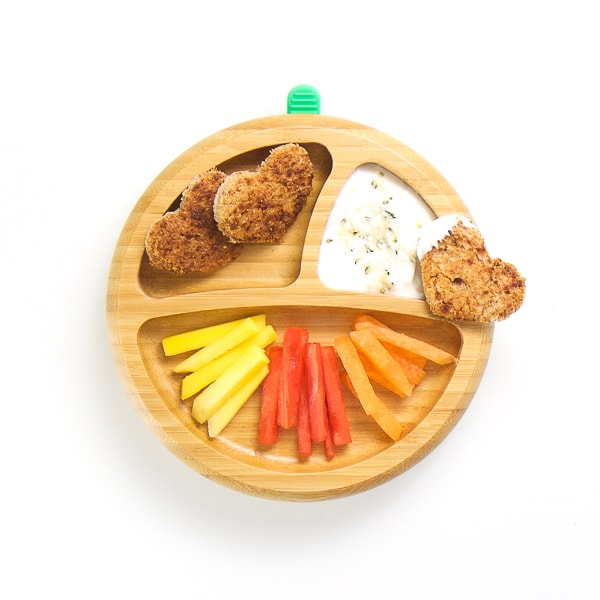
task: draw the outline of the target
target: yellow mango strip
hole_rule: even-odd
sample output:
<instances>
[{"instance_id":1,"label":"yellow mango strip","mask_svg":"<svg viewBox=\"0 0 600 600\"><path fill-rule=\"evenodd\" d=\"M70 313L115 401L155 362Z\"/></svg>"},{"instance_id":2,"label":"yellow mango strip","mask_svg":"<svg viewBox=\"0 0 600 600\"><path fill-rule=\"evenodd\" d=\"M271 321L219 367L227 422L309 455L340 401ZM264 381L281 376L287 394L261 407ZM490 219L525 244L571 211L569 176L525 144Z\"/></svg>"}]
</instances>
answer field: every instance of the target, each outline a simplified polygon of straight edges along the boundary
<instances>
[{"instance_id":1,"label":"yellow mango strip","mask_svg":"<svg viewBox=\"0 0 600 600\"><path fill-rule=\"evenodd\" d=\"M167 337L162 340L163 349L165 356L172 356L186 352L199 349L207 345L220 337L232 329L244 319L233 320L202 328L177 334Z\"/></svg>"},{"instance_id":2,"label":"yellow mango strip","mask_svg":"<svg viewBox=\"0 0 600 600\"><path fill-rule=\"evenodd\" d=\"M244 384L231 396L227 402L210 417L207 422L208 428L208 436L215 437L220 434L260 385L266 377L269 372L269 367L266 365L261 365L255 369Z\"/></svg>"},{"instance_id":3,"label":"yellow mango strip","mask_svg":"<svg viewBox=\"0 0 600 600\"><path fill-rule=\"evenodd\" d=\"M196 352L175 366L173 370L177 373L189 373L197 370L249 338L251 336L258 332L259 326L249 317L244 319L232 329L222 336Z\"/></svg>"},{"instance_id":4,"label":"yellow mango strip","mask_svg":"<svg viewBox=\"0 0 600 600\"><path fill-rule=\"evenodd\" d=\"M264 350L254 346L244 353L231 365L212 383L203 390L194 400L192 407L192 417L200 423L204 423L219 409L223 406L233 393L246 384L251 377L255 369L261 365L268 365L269 360Z\"/></svg>"},{"instance_id":5,"label":"yellow mango strip","mask_svg":"<svg viewBox=\"0 0 600 600\"><path fill-rule=\"evenodd\" d=\"M275 340L277 336L276 332L272 325L265 325L260 331L244 342L233 348L197 370L184 377L182 381L181 392L181 399L184 400L199 392L204 388L215 380L219 376L245 352L253 345L261 348L265 348Z\"/></svg>"},{"instance_id":6,"label":"yellow mango strip","mask_svg":"<svg viewBox=\"0 0 600 600\"><path fill-rule=\"evenodd\" d=\"M198 329L166 337L162 341L163 349L165 356L172 356L204 347L219 338L239 324L244 319L237 319ZM264 327L266 323L266 315L262 314L251 317L260 327Z\"/></svg>"}]
</instances>

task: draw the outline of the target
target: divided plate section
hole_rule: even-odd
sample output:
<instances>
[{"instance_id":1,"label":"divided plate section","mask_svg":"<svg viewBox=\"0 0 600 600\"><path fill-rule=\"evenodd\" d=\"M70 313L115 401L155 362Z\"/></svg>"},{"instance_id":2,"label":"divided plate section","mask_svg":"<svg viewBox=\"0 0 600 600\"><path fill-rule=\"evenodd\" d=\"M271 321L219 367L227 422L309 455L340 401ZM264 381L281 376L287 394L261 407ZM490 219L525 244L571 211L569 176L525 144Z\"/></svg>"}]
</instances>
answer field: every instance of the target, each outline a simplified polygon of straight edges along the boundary
<instances>
[{"instance_id":1,"label":"divided plate section","mask_svg":"<svg viewBox=\"0 0 600 600\"><path fill-rule=\"evenodd\" d=\"M139 285L146 294L155 297L166 297L197 292L245 288L268 287L274 288L287 286L297 278L300 272L305 237L315 204L332 169L332 156L324 146L317 143L303 143L302 145L309 153L314 169L313 188L305 206L281 243L277 244L245 244L240 257L225 267L213 273L207 274L174 275L157 270L150 263L145 252L142 258L139 273ZM242 170L255 171L274 146L254 149L231 158L213 167L227 174ZM181 197L180 193L166 208L165 212L177 210Z\"/></svg>"},{"instance_id":2,"label":"divided plate section","mask_svg":"<svg viewBox=\"0 0 600 600\"><path fill-rule=\"evenodd\" d=\"M229 458L276 472L320 472L355 464L375 456L394 444L364 412L357 400L345 389L345 395L353 440L348 446L339 448L333 460L326 461L322 444L316 444L312 456L306 459L298 458L295 430L281 430L278 443L272 446L261 446L256 440L260 410L260 391L256 392L219 436L212 439L208 437L206 425L197 424L190 415L192 399L183 401L179 398L182 375L173 372L173 367L187 355L164 357L160 340L170 335L260 313L266 314L268 323L274 326L278 335L277 344L281 344L285 328L294 325L305 327L309 331L311 340L331 345L336 337L350 332L353 319L360 311L350 308L299 306L259 306L249 310L224 309L154 318L144 323L139 331L138 340L140 355L152 384L167 408L186 430L196 436L198 444L206 444ZM376 392L399 419L407 424L407 433L416 428L435 407L455 372L455 365L441 367L428 363L426 378L409 398L401 399L375 384ZM368 311L374 316L396 329L434 344L459 357L463 341L461 331L451 323L414 316Z\"/></svg>"}]
</instances>

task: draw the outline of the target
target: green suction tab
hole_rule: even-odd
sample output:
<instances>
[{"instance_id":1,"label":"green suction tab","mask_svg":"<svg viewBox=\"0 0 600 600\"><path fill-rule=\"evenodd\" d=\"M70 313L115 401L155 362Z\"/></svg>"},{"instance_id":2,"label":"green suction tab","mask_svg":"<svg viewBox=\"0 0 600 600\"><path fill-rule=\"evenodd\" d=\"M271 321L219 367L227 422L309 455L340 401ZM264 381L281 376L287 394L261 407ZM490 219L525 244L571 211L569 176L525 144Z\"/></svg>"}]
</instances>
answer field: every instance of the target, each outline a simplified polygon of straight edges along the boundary
<instances>
[{"instance_id":1,"label":"green suction tab","mask_svg":"<svg viewBox=\"0 0 600 600\"><path fill-rule=\"evenodd\" d=\"M305 84L304 84L293 87L288 94L287 101L287 114L301 113L306 114L320 114L320 95L316 88Z\"/></svg>"}]
</instances>

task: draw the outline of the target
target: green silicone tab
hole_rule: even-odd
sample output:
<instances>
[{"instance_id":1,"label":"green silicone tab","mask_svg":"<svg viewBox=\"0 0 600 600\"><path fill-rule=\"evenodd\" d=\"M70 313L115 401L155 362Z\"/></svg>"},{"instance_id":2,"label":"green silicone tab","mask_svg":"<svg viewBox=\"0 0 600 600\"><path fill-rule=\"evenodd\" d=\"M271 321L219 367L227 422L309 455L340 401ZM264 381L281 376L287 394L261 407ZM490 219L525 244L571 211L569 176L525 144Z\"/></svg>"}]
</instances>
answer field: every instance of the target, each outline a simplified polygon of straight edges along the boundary
<instances>
[{"instance_id":1,"label":"green silicone tab","mask_svg":"<svg viewBox=\"0 0 600 600\"><path fill-rule=\"evenodd\" d=\"M320 95L316 88L306 84L302 84L292 88L287 97L287 113L290 114L296 113L315 114L320 114Z\"/></svg>"}]
</instances>

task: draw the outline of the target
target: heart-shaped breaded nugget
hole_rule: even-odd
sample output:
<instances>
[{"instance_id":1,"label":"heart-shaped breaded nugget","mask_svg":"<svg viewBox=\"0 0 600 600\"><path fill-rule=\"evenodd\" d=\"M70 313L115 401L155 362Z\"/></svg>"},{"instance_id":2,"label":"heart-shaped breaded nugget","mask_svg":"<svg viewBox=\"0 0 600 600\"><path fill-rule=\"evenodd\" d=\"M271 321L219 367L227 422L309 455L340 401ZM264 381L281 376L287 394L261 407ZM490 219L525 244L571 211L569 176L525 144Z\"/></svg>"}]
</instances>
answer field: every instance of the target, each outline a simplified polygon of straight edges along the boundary
<instances>
[{"instance_id":1,"label":"heart-shaped breaded nugget","mask_svg":"<svg viewBox=\"0 0 600 600\"><path fill-rule=\"evenodd\" d=\"M525 294L525 281L514 265L489 255L482 234L468 218L458 215L447 215L434 221L420 239L417 251L420 262L425 299L434 315L457 321L492 322L505 319L521 307Z\"/></svg>"},{"instance_id":2,"label":"heart-shaped breaded nugget","mask_svg":"<svg viewBox=\"0 0 600 600\"><path fill-rule=\"evenodd\" d=\"M214 215L220 231L233 242L275 243L280 241L293 223L304 206L312 188L313 166L308 153L302 146L290 143L275 148L261 164L257 171L239 171L229 175L218 190L214 203Z\"/></svg>"},{"instance_id":3,"label":"heart-shaped breaded nugget","mask_svg":"<svg viewBox=\"0 0 600 600\"><path fill-rule=\"evenodd\" d=\"M218 170L212 170L200 175L190 182L182 194L180 205L177 210L166 213L151 225L147 233L145 241L146 251L152 265L160 270L179 274L212 272L223 267L239 256L243 247L232 243L220 232L214 219L213 210L214 197L219 187L225 179L226 175Z\"/></svg>"}]
</instances>

